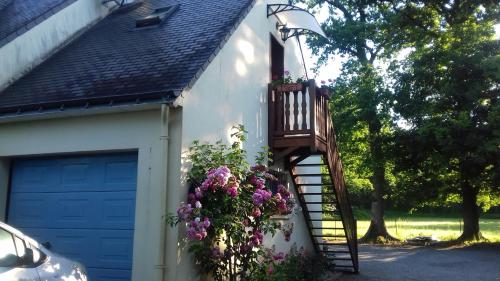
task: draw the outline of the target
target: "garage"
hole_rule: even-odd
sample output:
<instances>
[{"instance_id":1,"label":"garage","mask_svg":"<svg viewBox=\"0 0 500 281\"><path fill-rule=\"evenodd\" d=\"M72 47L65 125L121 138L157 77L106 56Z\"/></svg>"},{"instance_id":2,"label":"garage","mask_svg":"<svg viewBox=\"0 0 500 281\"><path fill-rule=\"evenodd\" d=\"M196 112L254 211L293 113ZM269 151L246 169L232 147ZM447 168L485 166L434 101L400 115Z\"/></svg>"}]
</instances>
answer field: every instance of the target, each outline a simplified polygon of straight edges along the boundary
<instances>
[{"instance_id":1,"label":"garage","mask_svg":"<svg viewBox=\"0 0 500 281\"><path fill-rule=\"evenodd\" d=\"M7 219L8 223L40 242L49 241L54 252L81 262L86 266L91 280L99 281L106 280L131 280L137 176L137 153L121 153L115 154L18 159L11 162L11 180Z\"/></svg>"}]
</instances>

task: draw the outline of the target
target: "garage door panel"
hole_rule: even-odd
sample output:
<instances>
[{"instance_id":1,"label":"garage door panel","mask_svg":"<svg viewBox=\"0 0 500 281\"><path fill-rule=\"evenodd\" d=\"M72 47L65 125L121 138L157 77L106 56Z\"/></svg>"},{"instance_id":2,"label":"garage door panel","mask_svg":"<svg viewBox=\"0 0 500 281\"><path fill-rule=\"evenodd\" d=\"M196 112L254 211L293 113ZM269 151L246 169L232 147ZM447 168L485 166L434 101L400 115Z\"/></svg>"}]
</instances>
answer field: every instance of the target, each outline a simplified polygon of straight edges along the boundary
<instances>
[{"instance_id":1,"label":"garage door panel","mask_svg":"<svg viewBox=\"0 0 500 281\"><path fill-rule=\"evenodd\" d=\"M137 154L123 154L49 158L14 161L12 173L11 190L9 201L8 222L40 242L50 241L54 252L81 262L89 269L90 280L130 280L132 264L137 170Z\"/></svg>"},{"instance_id":2,"label":"garage door panel","mask_svg":"<svg viewBox=\"0 0 500 281\"><path fill-rule=\"evenodd\" d=\"M23 227L32 227L71 228L75 229L88 228L115 229L133 229L135 210L135 192L126 191L128 192L80 192L58 193L15 193L11 195L10 206L9 221L15 221L18 226Z\"/></svg>"},{"instance_id":3,"label":"garage door panel","mask_svg":"<svg viewBox=\"0 0 500 281\"><path fill-rule=\"evenodd\" d=\"M63 256L68 257L83 263L87 267L121 269L130 269L132 265L132 256L133 252L131 246L133 242L133 230L81 230L59 229L27 228L20 228L21 231L36 240L42 243L48 241L51 243L53 251ZM37 233L33 236L29 233Z\"/></svg>"},{"instance_id":4,"label":"garage door panel","mask_svg":"<svg viewBox=\"0 0 500 281\"><path fill-rule=\"evenodd\" d=\"M112 281L121 281L130 280L131 272L130 270L105 269L87 268L88 273L89 277L89 280Z\"/></svg>"},{"instance_id":5,"label":"garage door panel","mask_svg":"<svg viewBox=\"0 0 500 281\"><path fill-rule=\"evenodd\" d=\"M114 155L100 158L95 156L91 157L32 159L19 161L15 161L13 165L13 179L12 186L17 187L11 191L14 193L33 192L78 192L101 191L135 191L137 179L137 155Z\"/></svg>"}]
</instances>

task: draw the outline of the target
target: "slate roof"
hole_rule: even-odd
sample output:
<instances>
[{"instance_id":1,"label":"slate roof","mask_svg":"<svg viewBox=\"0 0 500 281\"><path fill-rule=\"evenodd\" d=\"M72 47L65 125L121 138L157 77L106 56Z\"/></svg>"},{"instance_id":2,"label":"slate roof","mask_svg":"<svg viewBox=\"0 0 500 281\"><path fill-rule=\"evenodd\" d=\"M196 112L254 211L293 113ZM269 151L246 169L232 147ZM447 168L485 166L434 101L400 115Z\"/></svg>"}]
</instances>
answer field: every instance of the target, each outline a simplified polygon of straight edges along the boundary
<instances>
[{"instance_id":1,"label":"slate roof","mask_svg":"<svg viewBox=\"0 0 500 281\"><path fill-rule=\"evenodd\" d=\"M0 47L1 47L32 28L54 14L77 0L0 0Z\"/></svg>"},{"instance_id":2,"label":"slate roof","mask_svg":"<svg viewBox=\"0 0 500 281\"><path fill-rule=\"evenodd\" d=\"M162 98L172 98L196 79L223 45L232 32L252 7L254 0L145 0L133 10L116 10L32 71L0 93L0 114L32 110L86 104L104 103L116 101ZM148 15L156 8L162 7L180 4L178 9L159 26L135 29L135 20Z\"/></svg>"}]
</instances>

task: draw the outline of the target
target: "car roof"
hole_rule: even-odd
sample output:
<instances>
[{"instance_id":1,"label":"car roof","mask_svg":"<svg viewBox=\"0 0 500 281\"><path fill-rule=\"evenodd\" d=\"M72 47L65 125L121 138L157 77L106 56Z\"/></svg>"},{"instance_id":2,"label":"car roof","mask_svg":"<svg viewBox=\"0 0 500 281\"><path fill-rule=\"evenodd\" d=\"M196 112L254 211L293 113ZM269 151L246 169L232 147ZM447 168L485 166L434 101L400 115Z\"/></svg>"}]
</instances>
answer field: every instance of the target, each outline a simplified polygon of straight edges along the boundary
<instances>
[{"instance_id":1,"label":"car roof","mask_svg":"<svg viewBox=\"0 0 500 281\"><path fill-rule=\"evenodd\" d=\"M41 248L42 246L45 250L45 247L44 247L35 240L32 238L26 235L19 230L7 224L0 221L0 228L2 228L7 231L24 240L28 240L28 242L37 248Z\"/></svg>"}]
</instances>

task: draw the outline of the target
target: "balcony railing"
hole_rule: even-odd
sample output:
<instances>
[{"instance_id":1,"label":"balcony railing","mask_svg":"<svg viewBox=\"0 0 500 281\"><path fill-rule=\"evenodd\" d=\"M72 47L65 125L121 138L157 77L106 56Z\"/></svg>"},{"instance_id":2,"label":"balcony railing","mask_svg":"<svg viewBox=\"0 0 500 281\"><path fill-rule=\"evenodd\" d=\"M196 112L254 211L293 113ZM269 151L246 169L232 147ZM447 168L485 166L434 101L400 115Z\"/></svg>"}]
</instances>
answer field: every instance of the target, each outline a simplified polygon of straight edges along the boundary
<instances>
[{"instance_id":1,"label":"balcony railing","mask_svg":"<svg viewBox=\"0 0 500 281\"><path fill-rule=\"evenodd\" d=\"M278 150L293 147L303 147L308 146L315 150L318 149L326 149L326 145L328 140L328 96L326 89L317 87L314 80L310 80L304 83L286 84L274 86L269 84L269 143L272 148Z\"/></svg>"}]
</instances>

